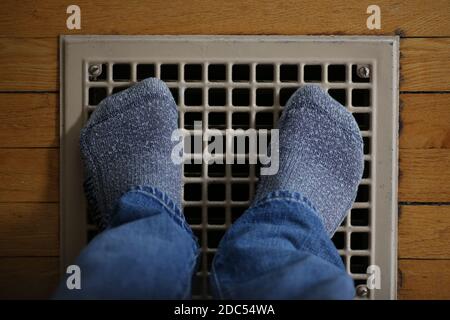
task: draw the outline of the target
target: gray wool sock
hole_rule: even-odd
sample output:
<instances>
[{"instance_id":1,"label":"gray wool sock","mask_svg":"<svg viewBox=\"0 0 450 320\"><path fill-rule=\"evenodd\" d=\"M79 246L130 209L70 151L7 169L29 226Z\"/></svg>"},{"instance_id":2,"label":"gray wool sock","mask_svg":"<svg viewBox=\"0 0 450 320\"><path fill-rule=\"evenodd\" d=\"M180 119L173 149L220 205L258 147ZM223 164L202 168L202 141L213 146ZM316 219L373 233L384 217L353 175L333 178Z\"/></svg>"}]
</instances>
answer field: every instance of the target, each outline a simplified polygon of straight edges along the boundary
<instances>
[{"instance_id":1,"label":"gray wool sock","mask_svg":"<svg viewBox=\"0 0 450 320\"><path fill-rule=\"evenodd\" d=\"M108 97L100 103L81 132L80 141L81 152L85 170L85 189L88 200L93 209L96 221L100 227L105 228L110 224L114 208L117 204L120 197L131 188L138 186L149 186L154 187L165 193L179 206L181 201L181 166L173 163L171 159L172 148L176 142L171 142L171 134L177 127L178 114L177 107L169 90L163 82L154 78L149 78L124 91Z\"/></svg>"},{"instance_id":2,"label":"gray wool sock","mask_svg":"<svg viewBox=\"0 0 450 320\"><path fill-rule=\"evenodd\" d=\"M332 98L318 86L306 86L296 91L287 103L279 122L279 170L277 174L270 176L262 176L257 189L255 200L259 200L272 191L283 190L297 192L306 197L316 209L329 235L333 235L337 228L345 217L356 197L357 189L363 173L363 145L358 126L352 115L345 108Z\"/></svg>"}]
</instances>

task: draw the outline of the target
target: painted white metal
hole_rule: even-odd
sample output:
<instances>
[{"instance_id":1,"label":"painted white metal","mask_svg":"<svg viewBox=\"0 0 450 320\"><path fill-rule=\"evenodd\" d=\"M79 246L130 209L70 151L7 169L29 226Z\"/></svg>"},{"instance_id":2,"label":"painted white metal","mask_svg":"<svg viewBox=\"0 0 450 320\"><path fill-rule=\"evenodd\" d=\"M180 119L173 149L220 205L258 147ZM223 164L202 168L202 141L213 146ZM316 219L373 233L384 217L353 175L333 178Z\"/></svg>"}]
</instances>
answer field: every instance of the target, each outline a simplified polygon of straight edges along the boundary
<instances>
[{"instance_id":1,"label":"painted white metal","mask_svg":"<svg viewBox=\"0 0 450 320\"><path fill-rule=\"evenodd\" d=\"M366 270L367 265L377 265L381 271L381 289L369 290L369 299L396 299L397 251L397 142L398 120L398 37L222 36L62 36L60 40L61 56L61 260L62 268L71 263L88 241L88 234L96 231L88 222L82 186L82 172L80 164L78 143L79 131L95 106L91 101L98 87L108 95L119 89L138 82L141 64L154 64L154 76L164 78L164 65L173 64L178 71L178 79L166 82L174 90L178 90L178 103L180 115L180 127L185 128L185 116L195 113L203 118L203 132L209 133L212 122L222 129L232 129L245 119L251 128L276 122L283 108L279 100L288 88L294 89L308 82L310 66L320 66L320 71L312 72L313 77L321 77L317 82L328 90L343 89L346 107L354 114L364 127L362 131L366 146L365 160L370 172L363 180L360 187L363 200L358 200L334 237L338 250L356 284L365 284L368 277ZM248 176L234 176L230 165L224 168L223 176L211 175L212 167L203 162L200 176L188 176L187 170L184 175L185 186L196 182L200 188L201 200L190 200L190 195L184 194L183 206L194 230L200 237L204 256L198 276L199 297L207 297L207 284L208 266L221 235L231 225L236 208L243 209L249 204L257 181L255 166L248 166ZM244 106L234 106L233 101L235 89L248 89L250 101ZM273 90L273 106L257 106L261 88ZM217 106L209 106L208 99L215 88L225 90L225 102ZM235 82L233 67L242 64L248 65L248 80ZM232 191L239 182L248 190L248 199L233 200ZM223 200L218 201L208 200L208 190L214 190L213 183L222 185ZM224 65L226 80L212 81L209 77L214 75L211 65ZM368 66L371 80L356 79L355 68L360 65ZM188 106L192 88L202 89L201 102L196 106ZM103 65L105 77L89 78L89 67L95 64ZM186 81L195 72L184 66L191 64L201 65L201 81ZM116 64L125 64L125 79L115 79L120 70L114 70ZM266 65L266 76L259 77L260 65ZM265 111L272 115L264 120L260 117ZM330 81L343 75L342 81ZM193 212L197 207L198 220ZM283 72L289 72L289 77L284 77Z\"/></svg>"}]
</instances>

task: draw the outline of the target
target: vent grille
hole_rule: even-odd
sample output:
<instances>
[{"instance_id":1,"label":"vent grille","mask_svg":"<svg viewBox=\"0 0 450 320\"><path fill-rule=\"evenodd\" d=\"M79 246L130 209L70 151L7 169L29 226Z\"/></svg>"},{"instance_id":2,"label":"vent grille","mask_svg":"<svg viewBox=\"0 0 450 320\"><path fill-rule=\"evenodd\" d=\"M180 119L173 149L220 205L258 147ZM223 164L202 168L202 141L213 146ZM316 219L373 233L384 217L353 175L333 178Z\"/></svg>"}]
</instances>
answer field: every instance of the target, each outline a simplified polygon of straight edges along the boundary
<instances>
[{"instance_id":1,"label":"vent grille","mask_svg":"<svg viewBox=\"0 0 450 320\"><path fill-rule=\"evenodd\" d=\"M391 75L391 84L395 83L396 75L394 64L396 60L392 44L397 44L391 39L381 38L379 42L346 38L333 42L320 38L256 38L237 37L214 40L200 37L182 38L118 38L98 37L99 46L93 38L69 37L73 42L66 42L65 58L66 64L71 58L67 46L79 44L72 54L77 58L72 68L78 68L80 77L74 80L65 64L65 89L71 82L78 81L82 84L77 93L70 86L71 94L79 96L79 106L64 93L65 116L70 105L79 110L77 128L81 127L99 102L107 96L118 92L147 77L158 77L167 83L178 106L180 127L186 129L186 140L208 132L212 129L269 129L274 127L288 99L297 88L308 83L318 83L352 113L360 127L364 142L365 171L354 206L332 239L356 285L367 284L366 270L369 265L379 265L382 271L382 286L387 284L389 288L370 290L365 299L394 297L395 279L395 199L396 123L396 94L393 86L380 84L379 77L387 73ZM248 163L248 149L244 164L230 164L186 163L183 167L183 207L186 218L199 240L202 250L200 269L194 278L193 295L197 298L209 298L207 277L218 245L226 230L249 206L258 180L259 166ZM79 225L80 244L86 244L97 232L87 216ZM391 134L386 137L379 134L380 112L388 113L386 125ZM186 160L202 157L192 148L185 148ZM161 46L186 54L168 57ZM377 203L382 199L389 202L386 210L377 210ZM387 188L383 176L373 176L380 170L387 170ZM120 45L134 48L124 53L117 52ZM194 121L202 121L202 131L194 130ZM390 154L380 154L380 147L375 142L383 145ZM368 76L357 71L362 67L369 71ZM88 70L98 68L94 78ZM64 149L78 147L64 143ZM386 49L391 55L389 60L384 57ZM322 57L317 57L324 49L327 53ZM227 143L228 152L236 152ZM64 234L65 243L71 240ZM74 155L77 151L71 149L70 154ZM359 48L360 56L354 54ZM66 126L62 134L67 135ZM383 98L383 91L389 97ZM63 208L62 216L67 215Z\"/></svg>"}]
</instances>

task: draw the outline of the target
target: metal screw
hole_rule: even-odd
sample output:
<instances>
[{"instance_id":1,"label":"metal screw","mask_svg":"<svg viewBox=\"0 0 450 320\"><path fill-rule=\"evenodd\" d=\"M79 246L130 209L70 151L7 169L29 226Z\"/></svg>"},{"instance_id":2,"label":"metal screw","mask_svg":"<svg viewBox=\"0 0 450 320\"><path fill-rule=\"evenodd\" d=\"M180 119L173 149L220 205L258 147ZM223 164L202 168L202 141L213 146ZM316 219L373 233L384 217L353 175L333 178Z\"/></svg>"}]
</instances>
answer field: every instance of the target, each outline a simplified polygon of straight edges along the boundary
<instances>
[{"instance_id":1,"label":"metal screw","mask_svg":"<svg viewBox=\"0 0 450 320\"><path fill-rule=\"evenodd\" d=\"M90 77L95 79L97 77L102 74L102 65L100 64L91 64L88 69L89 75Z\"/></svg>"},{"instance_id":2,"label":"metal screw","mask_svg":"<svg viewBox=\"0 0 450 320\"><path fill-rule=\"evenodd\" d=\"M370 77L370 67L366 65L362 65L364 66L357 66L357 73L358 77L366 79Z\"/></svg>"},{"instance_id":3,"label":"metal screw","mask_svg":"<svg viewBox=\"0 0 450 320\"><path fill-rule=\"evenodd\" d=\"M369 293L369 290L366 285L358 285L356 288L356 293L358 297L367 297Z\"/></svg>"}]
</instances>

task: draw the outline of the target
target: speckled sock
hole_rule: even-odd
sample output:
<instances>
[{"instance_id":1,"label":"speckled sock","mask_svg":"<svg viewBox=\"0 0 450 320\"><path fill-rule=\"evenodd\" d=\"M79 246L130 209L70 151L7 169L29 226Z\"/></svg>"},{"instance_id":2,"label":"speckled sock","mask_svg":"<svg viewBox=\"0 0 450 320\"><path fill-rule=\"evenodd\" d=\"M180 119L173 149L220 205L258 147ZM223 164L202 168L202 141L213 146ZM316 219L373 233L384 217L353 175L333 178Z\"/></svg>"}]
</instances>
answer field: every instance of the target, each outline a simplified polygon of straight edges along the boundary
<instances>
[{"instance_id":1,"label":"speckled sock","mask_svg":"<svg viewBox=\"0 0 450 320\"><path fill-rule=\"evenodd\" d=\"M85 170L85 190L89 204L94 212L94 219L101 228L109 227L115 207L120 197L131 188L138 186L149 186L154 187L167 194L176 204L180 206L181 188L181 166L173 163L171 159L172 148L176 142L171 142L171 134L177 127L178 114L176 105L168 88L162 81L154 78L149 78L135 85L128 89L107 98L100 103L81 132L80 142L81 152Z\"/></svg>"},{"instance_id":2,"label":"speckled sock","mask_svg":"<svg viewBox=\"0 0 450 320\"><path fill-rule=\"evenodd\" d=\"M363 171L363 145L358 126L352 115L345 108L332 98L318 86L306 86L296 91L287 103L279 122L279 170L277 174L270 176L262 176L254 199L258 201L271 191L282 190L297 192L304 196L313 204L324 224L325 228L330 236L334 234L337 228L345 217L355 199L358 187Z\"/></svg>"}]
</instances>

